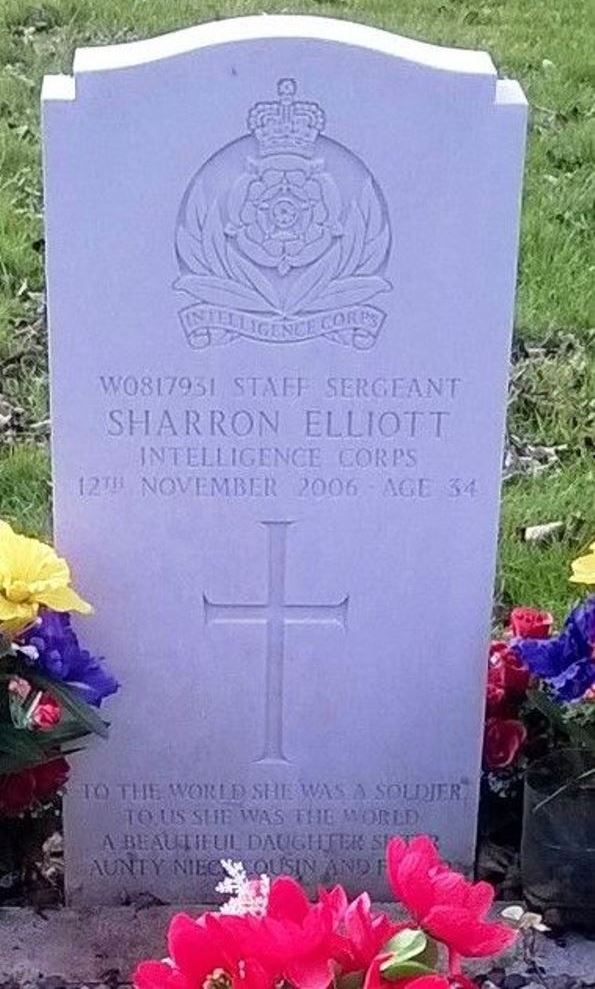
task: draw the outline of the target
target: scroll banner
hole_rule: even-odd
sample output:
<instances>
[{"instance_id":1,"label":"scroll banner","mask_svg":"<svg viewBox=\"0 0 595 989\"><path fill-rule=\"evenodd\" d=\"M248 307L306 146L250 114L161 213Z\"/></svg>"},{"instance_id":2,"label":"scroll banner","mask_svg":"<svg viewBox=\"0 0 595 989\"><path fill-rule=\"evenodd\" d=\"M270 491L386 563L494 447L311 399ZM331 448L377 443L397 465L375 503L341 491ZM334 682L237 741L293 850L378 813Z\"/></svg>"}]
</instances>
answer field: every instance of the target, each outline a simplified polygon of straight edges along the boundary
<instances>
[{"instance_id":1,"label":"scroll banner","mask_svg":"<svg viewBox=\"0 0 595 989\"><path fill-rule=\"evenodd\" d=\"M202 304L195 304L180 311L179 316L187 342L194 349L203 349L211 345L225 344L242 337L265 343L282 344L301 342L321 337L362 350L370 349L375 344L386 315L382 310L370 305L354 305L293 317L262 317L235 309Z\"/></svg>"}]
</instances>

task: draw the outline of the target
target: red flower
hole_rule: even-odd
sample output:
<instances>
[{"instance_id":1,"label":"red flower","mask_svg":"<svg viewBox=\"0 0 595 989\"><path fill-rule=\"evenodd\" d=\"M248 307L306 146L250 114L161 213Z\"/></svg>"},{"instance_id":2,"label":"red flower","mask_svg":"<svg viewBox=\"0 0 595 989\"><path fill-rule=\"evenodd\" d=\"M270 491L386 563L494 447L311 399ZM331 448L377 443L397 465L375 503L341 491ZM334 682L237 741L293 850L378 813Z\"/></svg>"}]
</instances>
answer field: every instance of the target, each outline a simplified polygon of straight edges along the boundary
<instances>
[{"instance_id":1,"label":"red flower","mask_svg":"<svg viewBox=\"0 0 595 989\"><path fill-rule=\"evenodd\" d=\"M484 745L484 764L490 770L502 769L512 765L527 738L527 731L524 725L516 719L504 719L496 717L488 717L485 728Z\"/></svg>"},{"instance_id":2,"label":"red flower","mask_svg":"<svg viewBox=\"0 0 595 989\"><path fill-rule=\"evenodd\" d=\"M184 914L177 914L171 921L168 936L168 944L171 961L163 962L151 961L140 963L134 974L134 985L139 989L272 989L273 979L253 958L244 958L244 952L234 936L234 929L246 926L248 918L215 915L207 912L196 921Z\"/></svg>"},{"instance_id":3,"label":"red flower","mask_svg":"<svg viewBox=\"0 0 595 989\"><path fill-rule=\"evenodd\" d=\"M524 700L531 678L530 672L507 643L495 641L491 643L488 673L488 689L503 691L504 696L500 698L499 710L505 707L505 701L517 704ZM488 706L489 713L496 713L496 709L491 710Z\"/></svg>"},{"instance_id":4,"label":"red flower","mask_svg":"<svg viewBox=\"0 0 595 989\"><path fill-rule=\"evenodd\" d=\"M471 883L461 875L453 871L440 859L437 849L428 837L418 836L408 844L398 836L389 841L387 852L387 868L389 881L395 897L405 905L418 925L430 935L448 947L450 960L450 972L458 977L459 957L485 957L503 950L515 940L515 932L503 924L491 923L484 920L495 896L491 886L485 882Z\"/></svg>"},{"instance_id":5,"label":"red flower","mask_svg":"<svg viewBox=\"0 0 595 989\"><path fill-rule=\"evenodd\" d=\"M505 706L506 698L506 694L504 688L499 681L501 677L490 669L488 675L486 694L486 713L491 716L502 713Z\"/></svg>"},{"instance_id":6,"label":"red flower","mask_svg":"<svg viewBox=\"0 0 595 989\"><path fill-rule=\"evenodd\" d=\"M69 767L65 759L60 757L46 763L15 773L0 776L0 816L15 817L27 811L36 801L42 803L46 801L62 788L68 779Z\"/></svg>"},{"instance_id":7,"label":"red flower","mask_svg":"<svg viewBox=\"0 0 595 989\"><path fill-rule=\"evenodd\" d=\"M530 607L516 607L512 609L509 621L510 625L510 629L513 636L523 638L535 638L537 639L548 638L551 634L554 622L553 617L549 612Z\"/></svg>"},{"instance_id":8,"label":"red flower","mask_svg":"<svg viewBox=\"0 0 595 989\"><path fill-rule=\"evenodd\" d=\"M47 693L43 693L39 703L35 708L33 715L33 722L35 726L41 730L49 730L54 727L60 722L62 713L60 706L52 696Z\"/></svg>"},{"instance_id":9,"label":"red flower","mask_svg":"<svg viewBox=\"0 0 595 989\"><path fill-rule=\"evenodd\" d=\"M60 757L51 761L38 765L31 770L34 776L35 784L35 796L37 800L42 801L47 800L64 787L68 779L69 773L69 765L65 758Z\"/></svg>"},{"instance_id":10,"label":"red flower","mask_svg":"<svg viewBox=\"0 0 595 989\"><path fill-rule=\"evenodd\" d=\"M0 776L0 816L15 817L25 812L34 801L35 785L32 773L28 770Z\"/></svg>"}]
</instances>

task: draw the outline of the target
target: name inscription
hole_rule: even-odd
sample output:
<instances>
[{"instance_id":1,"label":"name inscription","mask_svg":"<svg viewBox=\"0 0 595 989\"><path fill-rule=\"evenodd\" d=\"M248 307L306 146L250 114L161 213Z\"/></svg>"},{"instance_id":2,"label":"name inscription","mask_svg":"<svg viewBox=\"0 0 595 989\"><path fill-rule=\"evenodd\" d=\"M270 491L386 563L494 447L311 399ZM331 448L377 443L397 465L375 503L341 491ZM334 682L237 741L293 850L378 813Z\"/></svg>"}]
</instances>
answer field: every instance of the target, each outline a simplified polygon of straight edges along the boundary
<instances>
[{"instance_id":1,"label":"name inscription","mask_svg":"<svg viewBox=\"0 0 595 989\"><path fill-rule=\"evenodd\" d=\"M456 375L407 377L396 375L368 377L331 375L316 377L288 374L276 376L247 375L211 376L103 373L96 380L102 404L101 429L107 446L118 460L118 450L126 449L126 470L116 465L113 473L94 473L91 465L75 480L80 497L116 497L125 492L148 499L205 498L274 500L293 495L303 499L383 498L419 501L430 499L474 499L481 493L478 479L466 473L466 466L440 456L441 470L436 467L436 452L450 448L463 421L464 381Z\"/></svg>"}]
</instances>

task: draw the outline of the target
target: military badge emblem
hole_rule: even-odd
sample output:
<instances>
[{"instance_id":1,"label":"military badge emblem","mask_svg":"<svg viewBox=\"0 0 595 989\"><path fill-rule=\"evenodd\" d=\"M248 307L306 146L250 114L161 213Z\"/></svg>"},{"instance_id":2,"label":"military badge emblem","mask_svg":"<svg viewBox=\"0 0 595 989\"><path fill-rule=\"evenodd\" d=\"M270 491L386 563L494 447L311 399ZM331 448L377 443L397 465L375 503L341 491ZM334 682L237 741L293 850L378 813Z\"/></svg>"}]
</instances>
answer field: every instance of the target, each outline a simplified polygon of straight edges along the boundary
<instances>
[{"instance_id":1,"label":"military badge emblem","mask_svg":"<svg viewBox=\"0 0 595 989\"><path fill-rule=\"evenodd\" d=\"M188 344L194 349L230 343L241 338L268 344L292 344L319 338L364 350L374 346L386 315L372 300L393 287L384 275L392 245L387 207L377 182L361 160L341 144L325 136L326 118L319 104L298 99L295 79L281 79L278 83L278 100L254 104L247 116L248 133L215 153L193 177L183 198L176 224L176 253L180 274L173 287L194 300L178 313Z\"/></svg>"}]
</instances>

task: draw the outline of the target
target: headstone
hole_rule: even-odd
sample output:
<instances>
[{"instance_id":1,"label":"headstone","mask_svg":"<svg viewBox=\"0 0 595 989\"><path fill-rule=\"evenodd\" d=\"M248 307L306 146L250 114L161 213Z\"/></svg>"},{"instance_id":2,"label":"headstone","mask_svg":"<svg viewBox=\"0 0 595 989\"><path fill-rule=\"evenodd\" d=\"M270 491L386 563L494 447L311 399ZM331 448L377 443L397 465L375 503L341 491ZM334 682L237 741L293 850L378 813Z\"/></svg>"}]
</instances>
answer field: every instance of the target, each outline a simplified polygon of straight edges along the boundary
<instances>
[{"instance_id":1,"label":"headstone","mask_svg":"<svg viewBox=\"0 0 595 989\"><path fill-rule=\"evenodd\" d=\"M198 27L153 40L76 52L73 77L47 77L43 92L56 536L82 591L97 607L85 633L122 680L121 695L110 705L111 739L77 758L65 808L67 887L73 902L115 902L143 891L170 900L212 901L221 858L242 859L250 872L297 875L309 886L337 882L384 897L383 856L387 835L436 835L444 855L466 869L472 866L480 768L485 664L493 584L526 106L517 83L499 79L486 53L437 48L345 22L299 17L253 17Z\"/></svg>"}]
</instances>

